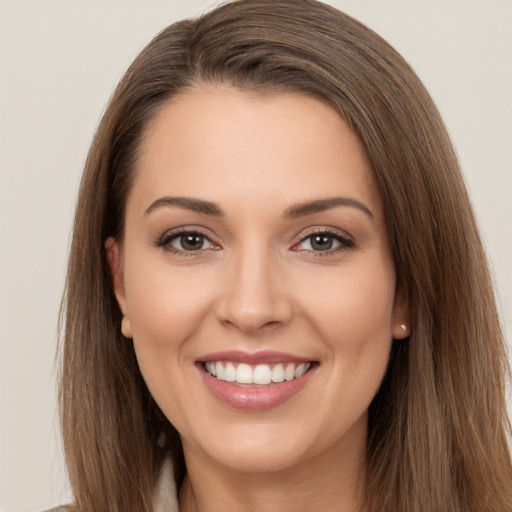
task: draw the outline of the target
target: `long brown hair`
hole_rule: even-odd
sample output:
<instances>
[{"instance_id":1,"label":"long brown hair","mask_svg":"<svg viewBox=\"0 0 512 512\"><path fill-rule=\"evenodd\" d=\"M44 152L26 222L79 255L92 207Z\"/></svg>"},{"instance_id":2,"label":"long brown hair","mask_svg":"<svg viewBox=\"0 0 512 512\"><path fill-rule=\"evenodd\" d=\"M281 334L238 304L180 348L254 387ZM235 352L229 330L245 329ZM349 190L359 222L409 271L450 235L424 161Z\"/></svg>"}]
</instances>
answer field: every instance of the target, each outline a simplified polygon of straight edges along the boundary
<instances>
[{"instance_id":1,"label":"long brown hair","mask_svg":"<svg viewBox=\"0 0 512 512\"><path fill-rule=\"evenodd\" d=\"M132 344L120 332L120 313L112 291L104 246L107 236L122 236L124 203L131 180L139 143L146 125L170 98L202 83L228 83L242 89L261 92L298 91L326 100L359 135L370 159L384 205L398 279L408 301L412 333L406 341L394 343L387 374L370 408L367 457L366 506L369 511L411 512L512 511L512 468L508 444L510 429L505 406L506 356L488 266L458 163L440 116L421 82L399 54L371 30L341 12L313 0L244 0L227 3L195 20L180 21L161 32L138 56L119 84L100 123L85 166L76 213L62 319L64 327L63 368L60 395L64 444L77 511L116 512L151 511L155 483L164 458L172 456L178 486L185 470L179 436L152 400L139 371Z\"/></svg>"}]
</instances>

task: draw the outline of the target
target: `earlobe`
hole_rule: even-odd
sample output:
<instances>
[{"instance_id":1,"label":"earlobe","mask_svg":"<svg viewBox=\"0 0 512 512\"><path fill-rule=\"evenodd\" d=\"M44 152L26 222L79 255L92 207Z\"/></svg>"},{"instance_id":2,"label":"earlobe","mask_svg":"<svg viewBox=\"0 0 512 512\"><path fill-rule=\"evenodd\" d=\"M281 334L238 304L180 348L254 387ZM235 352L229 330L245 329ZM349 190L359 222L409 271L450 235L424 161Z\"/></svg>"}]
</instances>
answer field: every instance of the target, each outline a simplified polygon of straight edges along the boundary
<instances>
[{"instance_id":1,"label":"earlobe","mask_svg":"<svg viewBox=\"0 0 512 512\"><path fill-rule=\"evenodd\" d=\"M132 332L131 325L126 298L123 275L123 268L121 258L121 250L118 242L112 237L108 237L104 246L106 251L107 261L109 268L114 292L120 309L123 316L121 324L121 331L124 336L128 338L132 338Z\"/></svg>"},{"instance_id":2,"label":"earlobe","mask_svg":"<svg viewBox=\"0 0 512 512\"><path fill-rule=\"evenodd\" d=\"M123 335L127 338L133 338L132 330L131 327L131 323L128 315L123 315L123 317L121 323L121 331Z\"/></svg>"}]
</instances>

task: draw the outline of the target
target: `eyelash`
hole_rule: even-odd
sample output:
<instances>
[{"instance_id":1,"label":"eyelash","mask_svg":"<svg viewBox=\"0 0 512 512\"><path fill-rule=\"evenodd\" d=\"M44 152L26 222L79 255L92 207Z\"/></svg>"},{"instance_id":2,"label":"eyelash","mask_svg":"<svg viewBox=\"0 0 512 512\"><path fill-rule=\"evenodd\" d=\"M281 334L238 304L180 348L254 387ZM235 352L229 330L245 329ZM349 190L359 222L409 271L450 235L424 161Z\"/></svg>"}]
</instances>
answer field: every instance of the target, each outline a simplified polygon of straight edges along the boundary
<instances>
[{"instance_id":1,"label":"eyelash","mask_svg":"<svg viewBox=\"0 0 512 512\"><path fill-rule=\"evenodd\" d=\"M182 249L177 249L170 244L184 235L193 236L198 236L209 242L213 245L219 247L210 238L209 236L197 229L182 229L180 230L171 232L167 232L157 240L155 245L162 248L166 251L178 256L187 257L196 256L204 251L209 249L188 250Z\"/></svg>"},{"instance_id":2,"label":"eyelash","mask_svg":"<svg viewBox=\"0 0 512 512\"><path fill-rule=\"evenodd\" d=\"M353 248L355 245L354 241L350 238L332 230L328 229L322 229L318 230L315 230L306 234L299 242L292 247L292 250L299 252L308 252L314 257L325 257ZM296 249L296 247L311 239L316 236L323 236L334 240L341 245L337 248L320 251L316 251L309 249Z\"/></svg>"},{"instance_id":3,"label":"eyelash","mask_svg":"<svg viewBox=\"0 0 512 512\"><path fill-rule=\"evenodd\" d=\"M184 257L196 256L206 250L218 250L219 246L212 241L209 236L199 230L193 229L182 229L178 231L167 232L156 241L155 245L173 254ZM325 257L352 248L356 245L353 240L329 229L322 229L313 231L307 234L297 243L292 246L291 250L298 252L308 252L314 257ZM211 244L215 246L215 248L200 249L194 250L177 249L170 244L184 235L200 237ZM316 251L309 249L298 249L297 247L315 236L323 236L327 238L333 239L341 245L333 249L329 249L321 251Z\"/></svg>"}]
</instances>

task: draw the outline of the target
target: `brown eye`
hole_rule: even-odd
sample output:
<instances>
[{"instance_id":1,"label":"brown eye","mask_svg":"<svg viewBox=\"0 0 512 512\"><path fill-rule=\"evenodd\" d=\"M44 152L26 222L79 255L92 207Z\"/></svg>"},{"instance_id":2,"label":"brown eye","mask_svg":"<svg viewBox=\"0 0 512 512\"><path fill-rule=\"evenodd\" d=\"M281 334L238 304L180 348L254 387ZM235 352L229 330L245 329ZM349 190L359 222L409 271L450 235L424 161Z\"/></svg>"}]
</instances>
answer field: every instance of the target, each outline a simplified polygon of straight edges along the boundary
<instances>
[{"instance_id":1,"label":"brown eye","mask_svg":"<svg viewBox=\"0 0 512 512\"><path fill-rule=\"evenodd\" d=\"M325 234L318 234L310 237L310 244L312 249L316 251L321 251L328 250L332 248L335 241L333 237L329 235Z\"/></svg>"},{"instance_id":2,"label":"brown eye","mask_svg":"<svg viewBox=\"0 0 512 512\"><path fill-rule=\"evenodd\" d=\"M317 232L310 235L303 239L300 243L295 246L294 250L299 251L307 251L319 253L324 252L336 252L345 249L350 248L354 246L354 242L348 238L341 236L341 235L328 232Z\"/></svg>"},{"instance_id":3,"label":"brown eye","mask_svg":"<svg viewBox=\"0 0 512 512\"><path fill-rule=\"evenodd\" d=\"M162 247L172 252L192 252L211 249L217 247L209 239L209 238L202 234L197 232L180 232L165 236L158 244Z\"/></svg>"},{"instance_id":4,"label":"brown eye","mask_svg":"<svg viewBox=\"0 0 512 512\"><path fill-rule=\"evenodd\" d=\"M205 238L198 234L182 234L170 244L177 248L188 251L194 251L203 249L205 242ZM177 244L180 247L176 247Z\"/></svg>"}]
</instances>

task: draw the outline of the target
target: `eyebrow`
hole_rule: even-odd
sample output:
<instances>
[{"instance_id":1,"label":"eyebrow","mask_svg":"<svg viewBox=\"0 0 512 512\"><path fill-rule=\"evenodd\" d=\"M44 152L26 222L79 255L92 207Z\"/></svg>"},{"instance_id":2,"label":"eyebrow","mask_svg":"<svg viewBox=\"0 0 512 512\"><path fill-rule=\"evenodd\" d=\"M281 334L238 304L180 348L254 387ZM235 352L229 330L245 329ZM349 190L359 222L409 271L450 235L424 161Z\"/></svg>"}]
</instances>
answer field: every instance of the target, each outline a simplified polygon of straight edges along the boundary
<instances>
[{"instance_id":1,"label":"eyebrow","mask_svg":"<svg viewBox=\"0 0 512 512\"><path fill-rule=\"evenodd\" d=\"M374 215L370 209L363 203L353 198L347 197L333 197L301 203L287 208L283 214L283 217L287 219L294 219L316 213L325 211L338 206L343 206L357 208L363 212L372 220L374 220Z\"/></svg>"},{"instance_id":2,"label":"eyebrow","mask_svg":"<svg viewBox=\"0 0 512 512\"><path fill-rule=\"evenodd\" d=\"M297 204L290 207L285 210L282 216L286 219L294 219L328 210L338 206L343 206L356 208L362 211L372 220L374 220L374 215L370 209L363 203L353 198L347 197L334 197L316 200ZM165 196L154 201L146 210L144 215L148 215L155 210L164 207L170 207L175 206L202 214L214 217L224 217L224 211L215 203L203 200L184 197L171 197Z\"/></svg>"},{"instance_id":3,"label":"eyebrow","mask_svg":"<svg viewBox=\"0 0 512 512\"><path fill-rule=\"evenodd\" d=\"M224 214L220 207L211 202L202 200L183 197L168 197L166 196L155 200L146 210L144 215L147 215L159 208L166 206L175 206L213 217L223 217Z\"/></svg>"}]
</instances>

